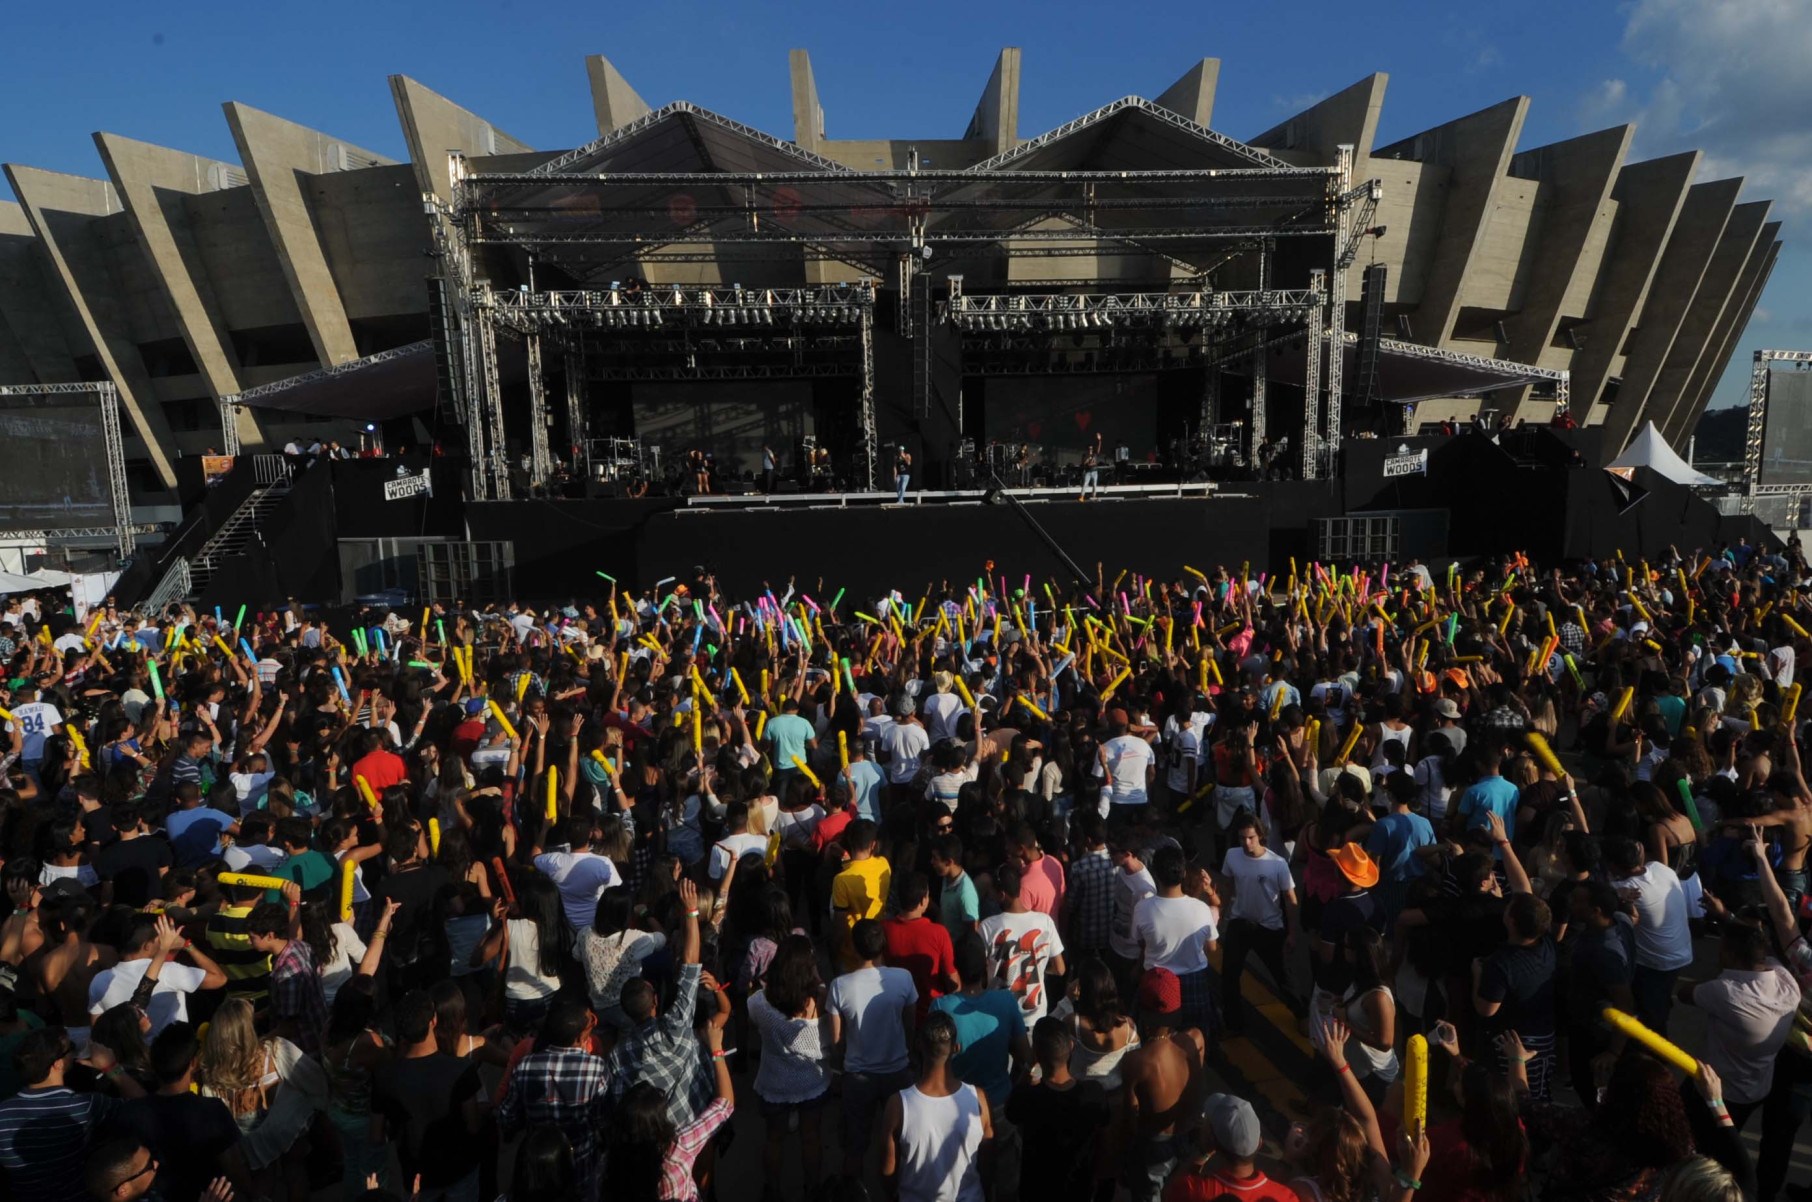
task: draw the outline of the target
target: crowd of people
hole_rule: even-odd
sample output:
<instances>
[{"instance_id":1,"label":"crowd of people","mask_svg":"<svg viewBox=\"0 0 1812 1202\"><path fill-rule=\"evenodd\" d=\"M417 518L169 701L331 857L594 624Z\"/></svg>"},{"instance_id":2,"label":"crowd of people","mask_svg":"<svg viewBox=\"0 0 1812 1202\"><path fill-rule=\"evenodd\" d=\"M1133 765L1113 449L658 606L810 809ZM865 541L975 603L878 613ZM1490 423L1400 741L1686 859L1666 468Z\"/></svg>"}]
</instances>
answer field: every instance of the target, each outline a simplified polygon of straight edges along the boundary
<instances>
[{"instance_id":1,"label":"crowd of people","mask_svg":"<svg viewBox=\"0 0 1812 1202\"><path fill-rule=\"evenodd\" d=\"M1205 1202L1733 1201L1781 1197L1812 1092L1808 865L1812 820L1797 711L1812 582L1799 554L1735 545L1639 561L1309 564L1041 582L996 573L858 601L788 583L733 597L711 576L632 592L601 572L597 596L563 603L366 612L334 629L309 610L134 613L0 614L6 733L0 757L0 1194L12 1199L488 1199L902 1198L912 1202ZM1259 1054L1301 1057L1284 1098L1241 1075Z\"/></svg>"}]
</instances>

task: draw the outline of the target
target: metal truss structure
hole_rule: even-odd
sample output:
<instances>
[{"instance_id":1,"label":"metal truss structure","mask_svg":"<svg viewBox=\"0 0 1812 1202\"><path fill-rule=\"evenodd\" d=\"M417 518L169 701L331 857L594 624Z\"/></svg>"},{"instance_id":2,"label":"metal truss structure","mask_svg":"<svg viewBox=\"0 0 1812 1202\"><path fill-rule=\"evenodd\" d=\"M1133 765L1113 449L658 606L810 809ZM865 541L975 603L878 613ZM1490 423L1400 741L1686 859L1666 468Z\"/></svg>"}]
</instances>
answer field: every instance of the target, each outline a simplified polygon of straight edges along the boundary
<instances>
[{"instance_id":1,"label":"metal truss structure","mask_svg":"<svg viewBox=\"0 0 1812 1202\"><path fill-rule=\"evenodd\" d=\"M1763 485L1760 480L1769 396L1769 384L1772 367L1776 363L1801 364L1812 370L1812 350L1757 349L1753 356L1743 460L1743 513L1754 514L1758 497L1803 497L1812 494L1812 484Z\"/></svg>"},{"instance_id":2,"label":"metal truss structure","mask_svg":"<svg viewBox=\"0 0 1812 1202\"><path fill-rule=\"evenodd\" d=\"M1190 291L1119 293L1018 293L977 295L960 293L961 277L952 277L947 317L965 333L996 331L1076 331L1107 328L1178 330L1215 329L1234 324L1304 323L1322 300L1315 290L1266 290L1239 292Z\"/></svg>"},{"instance_id":3,"label":"metal truss structure","mask_svg":"<svg viewBox=\"0 0 1812 1202\"><path fill-rule=\"evenodd\" d=\"M132 522L121 427L117 386L111 381L53 384L0 386L0 401L28 407L34 402L66 406L63 398L91 396L98 401L114 525L104 527L78 527L62 530L18 529L0 531L0 536L46 542L61 539L114 538L121 558L130 557L136 545L136 535L157 530L156 526L136 525Z\"/></svg>"}]
</instances>

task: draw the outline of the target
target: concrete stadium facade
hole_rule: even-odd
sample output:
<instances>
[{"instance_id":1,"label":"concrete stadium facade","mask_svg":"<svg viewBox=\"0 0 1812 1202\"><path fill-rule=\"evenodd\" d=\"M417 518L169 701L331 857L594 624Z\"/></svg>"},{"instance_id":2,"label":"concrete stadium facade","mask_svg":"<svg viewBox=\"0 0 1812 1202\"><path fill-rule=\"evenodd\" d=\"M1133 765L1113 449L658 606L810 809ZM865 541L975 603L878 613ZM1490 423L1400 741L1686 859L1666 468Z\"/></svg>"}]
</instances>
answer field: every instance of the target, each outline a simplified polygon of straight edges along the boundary
<instances>
[{"instance_id":1,"label":"concrete stadium facade","mask_svg":"<svg viewBox=\"0 0 1812 1202\"><path fill-rule=\"evenodd\" d=\"M170 503L175 460L222 444L220 398L428 339L433 240L423 196L451 197L448 151L463 153L474 173L532 170L563 152L538 151L414 80L396 75L389 84L411 162L402 163L237 102L223 106L240 162L221 162L105 132L94 135L107 177L85 178L6 164L18 203L0 204L0 385L111 379L122 398L133 501L142 507ZM1382 181L1375 240L1350 271L1346 296L1357 298L1365 260L1388 265L1383 334L1430 347L1570 372L1571 405L1582 424L1605 426L1612 451L1649 420L1677 444L1694 426L1737 344L1781 249L1769 202L1741 200L1741 179L1699 180L1700 151L1631 162L1629 124L1526 150L1518 145L1529 102L1520 96L1381 147L1375 143L1388 77L1376 73L1243 142L1293 166L1334 165L1340 146L1354 147L1353 179ZM806 51L791 52L792 142L802 151L857 170L903 169L911 159L958 171L1022 147L1018 116L1020 51L1001 51L968 127L958 139L832 140ZM654 112L610 61L595 55L585 62L600 138ZM1148 104L1211 128L1219 62L1204 58ZM286 414L237 408L237 439L248 451L305 433L339 436L350 428L297 420ZM1506 402L1520 417L1545 420L1551 410L1522 393ZM1424 415L1467 412L1477 401L1424 402ZM712 282L709 266L686 270L688 282ZM1350 298L1346 329L1358 328L1359 300ZM1100 256L1098 271L1113 275L1112 256Z\"/></svg>"}]
</instances>

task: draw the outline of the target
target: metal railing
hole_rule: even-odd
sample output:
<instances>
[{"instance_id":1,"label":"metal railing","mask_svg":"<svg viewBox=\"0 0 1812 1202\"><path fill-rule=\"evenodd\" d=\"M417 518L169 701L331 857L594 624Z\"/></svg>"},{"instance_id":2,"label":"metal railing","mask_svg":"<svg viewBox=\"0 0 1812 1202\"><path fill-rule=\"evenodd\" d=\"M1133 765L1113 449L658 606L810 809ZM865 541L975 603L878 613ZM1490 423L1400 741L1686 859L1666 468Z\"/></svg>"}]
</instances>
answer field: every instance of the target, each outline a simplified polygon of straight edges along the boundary
<instances>
[{"instance_id":1,"label":"metal railing","mask_svg":"<svg viewBox=\"0 0 1812 1202\"><path fill-rule=\"evenodd\" d=\"M167 604L187 598L192 593L192 577L188 557L179 556L167 569L157 585L138 607L147 614L158 614Z\"/></svg>"},{"instance_id":2,"label":"metal railing","mask_svg":"<svg viewBox=\"0 0 1812 1202\"><path fill-rule=\"evenodd\" d=\"M281 479L288 478L292 473L292 467L288 458L282 454L268 453L259 453L251 456L255 482L260 486L272 484Z\"/></svg>"}]
</instances>

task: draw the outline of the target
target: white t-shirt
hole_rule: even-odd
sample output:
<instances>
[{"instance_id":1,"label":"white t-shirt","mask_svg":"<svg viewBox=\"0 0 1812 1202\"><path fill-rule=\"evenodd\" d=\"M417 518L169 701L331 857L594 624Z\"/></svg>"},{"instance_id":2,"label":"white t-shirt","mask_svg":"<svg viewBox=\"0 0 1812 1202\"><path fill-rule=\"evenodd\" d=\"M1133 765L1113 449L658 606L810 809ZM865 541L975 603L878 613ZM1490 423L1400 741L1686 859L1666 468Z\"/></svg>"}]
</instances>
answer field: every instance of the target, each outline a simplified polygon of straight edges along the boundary
<instances>
[{"instance_id":1,"label":"white t-shirt","mask_svg":"<svg viewBox=\"0 0 1812 1202\"><path fill-rule=\"evenodd\" d=\"M275 778L276 773L271 771L257 773L230 773L229 779L235 790L241 815L247 814L262 807L271 781Z\"/></svg>"},{"instance_id":2,"label":"white t-shirt","mask_svg":"<svg viewBox=\"0 0 1812 1202\"><path fill-rule=\"evenodd\" d=\"M14 708L12 712L24 734L21 760L28 762L43 760L45 739L64 721L56 706L45 702L35 701Z\"/></svg>"},{"instance_id":3,"label":"white t-shirt","mask_svg":"<svg viewBox=\"0 0 1812 1202\"><path fill-rule=\"evenodd\" d=\"M1141 738L1129 734L1110 739L1104 745L1112 803L1118 805L1142 805L1148 803L1147 782L1148 770L1154 766L1155 758L1149 745Z\"/></svg>"},{"instance_id":4,"label":"white t-shirt","mask_svg":"<svg viewBox=\"0 0 1812 1202\"><path fill-rule=\"evenodd\" d=\"M1759 1103L1768 1097L1773 1083L1777 1055L1791 1032L1800 1000L1800 988L1789 970L1770 958L1761 971L1725 970L1719 977L1695 986L1692 1003L1708 1015L1705 1056L1722 1080L1724 1098L1735 1103Z\"/></svg>"},{"instance_id":5,"label":"white t-shirt","mask_svg":"<svg viewBox=\"0 0 1812 1202\"><path fill-rule=\"evenodd\" d=\"M335 922L332 928L335 938L335 950L332 959L319 967L325 999L330 1007L340 988L352 979L368 948L351 924L343 922Z\"/></svg>"},{"instance_id":6,"label":"white t-shirt","mask_svg":"<svg viewBox=\"0 0 1812 1202\"><path fill-rule=\"evenodd\" d=\"M1793 683L1796 667L1796 652L1793 644L1789 643L1773 649L1770 653L1769 665L1776 682L1782 690L1789 689Z\"/></svg>"},{"instance_id":7,"label":"white t-shirt","mask_svg":"<svg viewBox=\"0 0 1812 1202\"><path fill-rule=\"evenodd\" d=\"M151 1029L148 1038L153 1038L172 1022L187 1020L186 994L202 988L206 973L201 969L167 960L161 969L147 1008ZM90 983L88 995L88 1011L91 1017L98 1018L108 1010L130 1001L149 969L152 961L147 958L120 962L114 967L97 973Z\"/></svg>"},{"instance_id":8,"label":"white t-shirt","mask_svg":"<svg viewBox=\"0 0 1812 1202\"><path fill-rule=\"evenodd\" d=\"M967 708L959 697L953 693L932 693L923 700L920 707L925 726L932 741L957 738L957 721Z\"/></svg>"},{"instance_id":9,"label":"white t-shirt","mask_svg":"<svg viewBox=\"0 0 1812 1202\"><path fill-rule=\"evenodd\" d=\"M1142 866L1136 872L1128 873L1116 864L1114 872L1113 917L1110 932L1110 947L1114 954L1128 960L1138 959L1140 952L1138 934L1134 924L1136 908L1142 901L1155 895L1155 883L1148 868Z\"/></svg>"},{"instance_id":10,"label":"white t-shirt","mask_svg":"<svg viewBox=\"0 0 1812 1202\"><path fill-rule=\"evenodd\" d=\"M1180 976L1201 971L1209 966L1204 945L1219 938L1215 913L1207 903L1192 897L1168 898L1154 895L1138 903L1134 917L1134 927L1143 949L1143 968L1163 967Z\"/></svg>"},{"instance_id":11,"label":"white t-shirt","mask_svg":"<svg viewBox=\"0 0 1812 1202\"><path fill-rule=\"evenodd\" d=\"M1213 721L1213 715L1198 712L1191 715L1186 723L1179 723L1176 718L1170 719L1168 767L1167 783L1172 790L1180 793L1189 787L1188 770L1190 763L1196 763L1199 778L1204 733Z\"/></svg>"},{"instance_id":12,"label":"white t-shirt","mask_svg":"<svg viewBox=\"0 0 1812 1202\"><path fill-rule=\"evenodd\" d=\"M862 968L835 978L828 989L827 1007L840 1016L846 1048L844 1067L847 1072L892 1073L908 1067L902 1012L917 1002L918 994L909 971L892 967Z\"/></svg>"},{"instance_id":13,"label":"white t-shirt","mask_svg":"<svg viewBox=\"0 0 1812 1202\"><path fill-rule=\"evenodd\" d=\"M263 845L237 846L226 847L221 857L232 872L257 872L277 866L287 859L287 853L281 849Z\"/></svg>"},{"instance_id":14,"label":"white t-shirt","mask_svg":"<svg viewBox=\"0 0 1812 1202\"><path fill-rule=\"evenodd\" d=\"M1226 851L1222 872L1233 880L1235 891L1230 918L1247 920L1272 930L1281 930L1285 926L1282 896L1295 888L1287 862L1267 848L1257 857L1249 856L1241 846Z\"/></svg>"},{"instance_id":15,"label":"white t-shirt","mask_svg":"<svg viewBox=\"0 0 1812 1202\"><path fill-rule=\"evenodd\" d=\"M922 757L930 748L930 739L924 727L913 723L896 722L882 735L881 744L890 757L886 767L889 782L893 784L910 784L917 775Z\"/></svg>"},{"instance_id":16,"label":"white t-shirt","mask_svg":"<svg viewBox=\"0 0 1812 1202\"><path fill-rule=\"evenodd\" d=\"M1017 1000L1028 1031L1048 1011L1046 976L1049 962L1064 952L1064 945L1052 919L1042 912L1030 910L1020 913L1003 912L982 920L978 929L988 952L992 986L1007 989Z\"/></svg>"},{"instance_id":17,"label":"white t-shirt","mask_svg":"<svg viewBox=\"0 0 1812 1202\"><path fill-rule=\"evenodd\" d=\"M555 851L542 854L534 859L535 867L555 883L561 894L563 906L569 924L575 931L590 927L595 920L597 903L606 889L622 884L622 880L613 863L606 857L590 852Z\"/></svg>"},{"instance_id":18,"label":"white t-shirt","mask_svg":"<svg viewBox=\"0 0 1812 1202\"><path fill-rule=\"evenodd\" d=\"M751 853L765 854L768 840L765 836L745 832L726 835L713 845L710 853L709 868L710 879L714 881L721 880L733 862L739 861L743 856Z\"/></svg>"},{"instance_id":19,"label":"white t-shirt","mask_svg":"<svg viewBox=\"0 0 1812 1202\"><path fill-rule=\"evenodd\" d=\"M506 927L508 958L505 981L505 998L517 1000L534 1000L550 997L559 989L560 982L557 976L545 976L540 971L540 951L539 930L531 919L508 919Z\"/></svg>"},{"instance_id":20,"label":"white t-shirt","mask_svg":"<svg viewBox=\"0 0 1812 1202\"><path fill-rule=\"evenodd\" d=\"M1648 862L1640 874L1614 883L1620 893L1633 892L1639 918L1635 928L1635 960L1637 966L1663 971L1678 970L1693 962L1692 940L1688 922L1686 897L1678 877L1668 866L1659 862Z\"/></svg>"}]
</instances>

